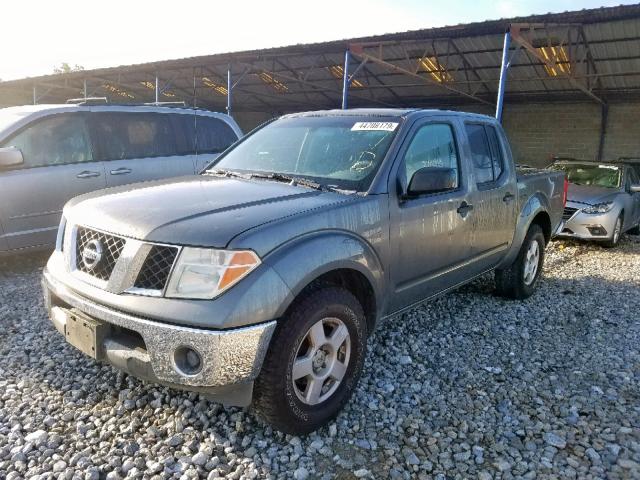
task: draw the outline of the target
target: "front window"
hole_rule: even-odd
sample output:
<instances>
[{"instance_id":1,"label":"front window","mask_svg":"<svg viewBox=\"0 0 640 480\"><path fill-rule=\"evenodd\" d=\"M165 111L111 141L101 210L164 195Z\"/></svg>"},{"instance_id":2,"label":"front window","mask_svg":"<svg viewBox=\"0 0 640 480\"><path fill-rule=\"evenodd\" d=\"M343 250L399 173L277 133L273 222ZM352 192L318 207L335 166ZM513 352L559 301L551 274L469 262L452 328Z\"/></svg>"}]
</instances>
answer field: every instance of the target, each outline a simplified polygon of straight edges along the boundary
<instances>
[{"instance_id":1,"label":"front window","mask_svg":"<svg viewBox=\"0 0 640 480\"><path fill-rule=\"evenodd\" d=\"M0 146L5 147L13 146L19 149L23 155L25 168L88 162L93 160L92 150L87 126L82 115L74 114L58 114L33 123L9 139Z\"/></svg>"},{"instance_id":2,"label":"front window","mask_svg":"<svg viewBox=\"0 0 640 480\"><path fill-rule=\"evenodd\" d=\"M564 172L568 181L573 184L580 185L594 186L606 188L617 189L621 186L622 171L620 167L614 165L600 164L582 164L560 163L552 166L552 169L559 170Z\"/></svg>"},{"instance_id":3,"label":"front window","mask_svg":"<svg viewBox=\"0 0 640 480\"><path fill-rule=\"evenodd\" d=\"M210 168L246 173L277 174L306 178L325 186L348 190L364 191L369 187L385 156L400 125L400 119L396 117L379 118L350 116L327 116L323 117L300 117L280 119L256 132L230 151Z\"/></svg>"}]
</instances>

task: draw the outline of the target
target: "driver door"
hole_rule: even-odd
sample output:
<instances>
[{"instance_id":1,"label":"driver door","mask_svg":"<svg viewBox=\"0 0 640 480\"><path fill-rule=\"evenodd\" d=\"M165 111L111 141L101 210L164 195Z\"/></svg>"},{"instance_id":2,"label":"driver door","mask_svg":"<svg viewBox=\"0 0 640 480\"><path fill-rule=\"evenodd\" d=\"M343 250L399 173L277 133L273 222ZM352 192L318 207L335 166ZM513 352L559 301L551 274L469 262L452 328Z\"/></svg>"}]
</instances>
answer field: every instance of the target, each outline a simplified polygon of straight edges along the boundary
<instances>
[{"instance_id":1,"label":"driver door","mask_svg":"<svg viewBox=\"0 0 640 480\"><path fill-rule=\"evenodd\" d=\"M95 160L86 122L87 116L83 111L48 116L29 125L5 141L1 146L14 146L22 151L24 164L10 170L0 172L0 217L3 223L5 240L8 250L54 244L63 207L66 202L75 196L106 187L103 163Z\"/></svg>"},{"instance_id":2,"label":"driver door","mask_svg":"<svg viewBox=\"0 0 640 480\"><path fill-rule=\"evenodd\" d=\"M444 120L418 123L409 135L410 140L399 154L401 161L395 176L390 184L391 236L390 241L392 252L391 272L394 294L391 303L391 311L396 311L443 291L463 281L468 267L467 262L471 255L471 230L473 212L459 208L469 202L467 163L462 161L458 146L455 121ZM440 167L456 169L458 176L457 186L451 190L409 198L402 195L416 170L427 167ZM396 182L401 186L397 193Z\"/></svg>"}]
</instances>

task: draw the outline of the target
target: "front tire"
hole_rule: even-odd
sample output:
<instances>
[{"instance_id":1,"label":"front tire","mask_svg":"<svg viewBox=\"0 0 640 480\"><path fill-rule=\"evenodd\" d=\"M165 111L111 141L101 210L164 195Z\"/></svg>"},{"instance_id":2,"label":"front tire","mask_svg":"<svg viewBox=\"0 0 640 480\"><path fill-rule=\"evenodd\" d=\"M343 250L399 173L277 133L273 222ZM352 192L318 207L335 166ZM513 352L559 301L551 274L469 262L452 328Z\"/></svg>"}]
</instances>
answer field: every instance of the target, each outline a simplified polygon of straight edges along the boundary
<instances>
[{"instance_id":1,"label":"front tire","mask_svg":"<svg viewBox=\"0 0 640 480\"><path fill-rule=\"evenodd\" d=\"M287 316L279 321L261 372L255 383L254 408L269 423L282 432L293 434L305 434L315 430L327 423L336 416L349 399L359 380L366 352L367 328L363 308L355 297L345 289L333 286L324 286L305 293L293 306Z\"/></svg>"},{"instance_id":2,"label":"front tire","mask_svg":"<svg viewBox=\"0 0 640 480\"><path fill-rule=\"evenodd\" d=\"M502 269L496 269L495 274L496 291L500 295L508 298L517 299L525 299L531 296L534 292L542 272L546 242L541 227L536 224L532 224L529 229L516 259L509 267Z\"/></svg>"},{"instance_id":3,"label":"front tire","mask_svg":"<svg viewBox=\"0 0 640 480\"><path fill-rule=\"evenodd\" d=\"M614 228L611 239L608 240L602 243L605 248L613 248L617 246L622 236L623 220L622 213L617 219Z\"/></svg>"}]
</instances>

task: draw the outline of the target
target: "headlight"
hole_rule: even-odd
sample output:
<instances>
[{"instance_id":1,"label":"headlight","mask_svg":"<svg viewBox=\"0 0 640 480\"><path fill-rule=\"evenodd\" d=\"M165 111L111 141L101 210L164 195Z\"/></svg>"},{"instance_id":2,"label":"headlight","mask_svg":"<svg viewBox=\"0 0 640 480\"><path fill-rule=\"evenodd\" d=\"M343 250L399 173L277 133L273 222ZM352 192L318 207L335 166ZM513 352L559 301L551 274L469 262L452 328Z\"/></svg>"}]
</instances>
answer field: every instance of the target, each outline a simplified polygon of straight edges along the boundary
<instances>
[{"instance_id":1,"label":"headlight","mask_svg":"<svg viewBox=\"0 0 640 480\"><path fill-rule=\"evenodd\" d=\"M260 264L260 258L252 251L233 251L184 247L181 252L173 271L165 295L166 297L200 299L212 299L237 283Z\"/></svg>"},{"instance_id":2,"label":"headlight","mask_svg":"<svg viewBox=\"0 0 640 480\"><path fill-rule=\"evenodd\" d=\"M601 214L609 212L613 208L614 202L604 202L587 207L581 210L585 213L590 214Z\"/></svg>"}]
</instances>

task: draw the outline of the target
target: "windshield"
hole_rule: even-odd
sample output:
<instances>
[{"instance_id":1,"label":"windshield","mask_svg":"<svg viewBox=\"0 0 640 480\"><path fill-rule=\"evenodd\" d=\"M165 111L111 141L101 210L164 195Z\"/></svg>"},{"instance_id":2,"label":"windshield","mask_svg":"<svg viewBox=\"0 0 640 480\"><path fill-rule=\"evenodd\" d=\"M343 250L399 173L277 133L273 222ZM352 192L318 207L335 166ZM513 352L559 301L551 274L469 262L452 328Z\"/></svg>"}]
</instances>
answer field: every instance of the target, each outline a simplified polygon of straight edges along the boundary
<instances>
[{"instance_id":1,"label":"windshield","mask_svg":"<svg viewBox=\"0 0 640 480\"><path fill-rule=\"evenodd\" d=\"M399 128L400 119L396 117L380 118L349 116L327 116L323 117L301 117L280 119L259 130L240 143L209 168L251 173L273 173L306 178L325 186L348 190L364 191L369 187Z\"/></svg>"},{"instance_id":2,"label":"windshield","mask_svg":"<svg viewBox=\"0 0 640 480\"><path fill-rule=\"evenodd\" d=\"M619 166L602 164L556 164L551 168L565 172L568 182L573 184L595 186L606 188L620 188L622 172Z\"/></svg>"}]
</instances>

